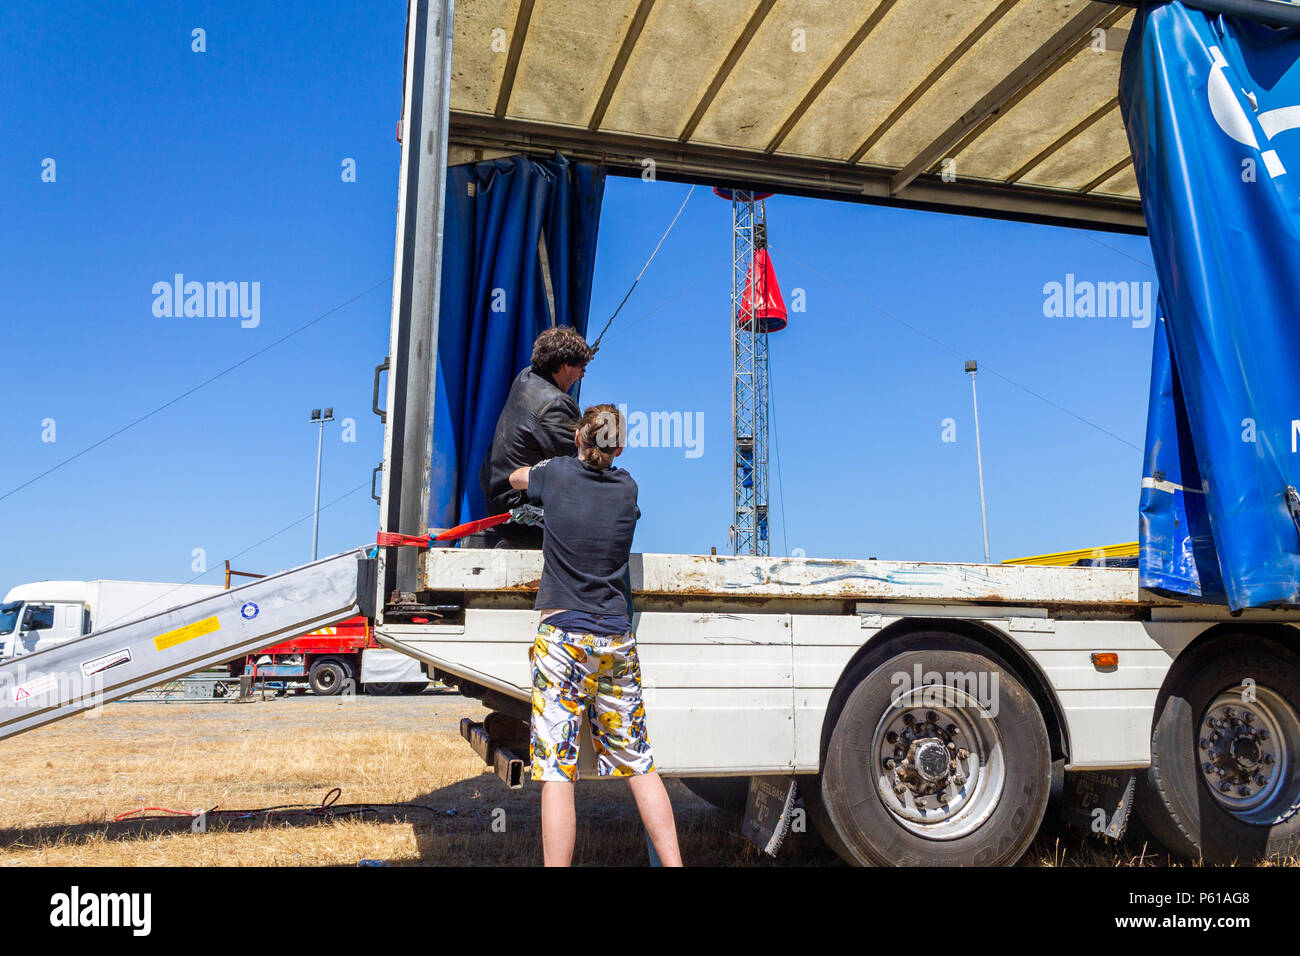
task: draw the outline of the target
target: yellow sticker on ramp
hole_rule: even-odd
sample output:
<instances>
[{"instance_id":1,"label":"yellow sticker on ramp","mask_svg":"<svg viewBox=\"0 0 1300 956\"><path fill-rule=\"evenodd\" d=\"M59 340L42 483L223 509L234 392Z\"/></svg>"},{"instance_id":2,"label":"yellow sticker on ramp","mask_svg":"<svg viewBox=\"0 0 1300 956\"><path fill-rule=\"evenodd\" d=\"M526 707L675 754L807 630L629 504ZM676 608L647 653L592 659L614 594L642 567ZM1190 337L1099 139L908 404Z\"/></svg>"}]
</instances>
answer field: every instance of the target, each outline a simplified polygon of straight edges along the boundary
<instances>
[{"instance_id":1,"label":"yellow sticker on ramp","mask_svg":"<svg viewBox=\"0 0 1300 956\"><path fill-rule=\"evenodd\" d=\"M154 643L157 650L162 651L214 632L220 629L220 624L216 615L159 635L154 638Z\"/></svg>"}]
</instances>

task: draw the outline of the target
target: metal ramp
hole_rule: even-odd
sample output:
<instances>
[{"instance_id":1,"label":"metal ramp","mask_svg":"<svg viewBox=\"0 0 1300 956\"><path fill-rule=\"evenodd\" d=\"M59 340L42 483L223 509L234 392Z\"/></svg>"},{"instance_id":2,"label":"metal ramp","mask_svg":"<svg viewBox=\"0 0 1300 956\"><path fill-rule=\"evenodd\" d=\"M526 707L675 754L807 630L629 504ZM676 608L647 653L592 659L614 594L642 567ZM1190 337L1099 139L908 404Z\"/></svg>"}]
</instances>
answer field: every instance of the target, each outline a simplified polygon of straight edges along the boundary
<instances>
[{"instance_id":1,"label":"metal ramp","mask_svg":"<svg viewBox=\"0 0 1300 956\"><path fill-rule=\"evenodd\" d=\"M147 617L100 631L0 665L0 738L8 737L183 676L277 642L281 637L315 629L360 613L373 611L374 563L363 549L348 551Z\"/></svg>"}]
</instances>

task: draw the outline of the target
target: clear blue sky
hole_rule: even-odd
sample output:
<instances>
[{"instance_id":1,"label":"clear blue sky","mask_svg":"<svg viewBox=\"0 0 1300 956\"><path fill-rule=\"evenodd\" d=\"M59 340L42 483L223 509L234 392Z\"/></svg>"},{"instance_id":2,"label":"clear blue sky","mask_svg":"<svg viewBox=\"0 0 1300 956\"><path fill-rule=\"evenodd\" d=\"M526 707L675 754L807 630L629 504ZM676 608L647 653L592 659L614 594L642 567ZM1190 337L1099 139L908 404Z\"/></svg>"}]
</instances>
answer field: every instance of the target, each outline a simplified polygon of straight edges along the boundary
<instances>
[{"instance_id":1,"label":"clear blue sky","mask_svg":"<svg viewBox=\"0 0 1300 956\"><path fill-rule=\"evenodd\" d=\"M43 578L193 580L194 549L204 549L208 582L218 582L224 557L243 570L272 571L309 558L316 435L308 411L326 405L355 422L355 442L343 442L339 423L326 430L321 554L373 540L378 514L366 487L381 454L382 427L369 410L371 371L387 351L397 183L405 3L12 3L0 11L0 268L5 368L0 384L5 465L0 493L0 588ZM775 196L767 205L772 253L788 303L801 288L807 305L771 343L780 480L773 468L773 553L978 561L982 550L967 356L980 360L979 397L993 559L1135 539L1152 331L1120 318L1045 318L1043 285L1071 274L1093 281L1154 281L1146 239ZM641 484L640 551L728 551L730 442L728 307L729 206L701 187L609 334L583 385L583 402L620 401L634 409L703 413L703 455L689 460L681 448L630 449L622 460ZM610 177L603 211L591 325L603 325L683 199L687 186ZM242 329L237 318L156 318L152 286L178 273L189 279L260 282L260 325ZM379 287L25 488L13 489L379 283ZM206 53L191 52L193 28L206 30ZM356 182L340 178L344 159L356 160ZM945 418L954 419L956 442L941 441ZM55 182L42 182L44 159L54 159Z\"/></svg>"}]
</instances>

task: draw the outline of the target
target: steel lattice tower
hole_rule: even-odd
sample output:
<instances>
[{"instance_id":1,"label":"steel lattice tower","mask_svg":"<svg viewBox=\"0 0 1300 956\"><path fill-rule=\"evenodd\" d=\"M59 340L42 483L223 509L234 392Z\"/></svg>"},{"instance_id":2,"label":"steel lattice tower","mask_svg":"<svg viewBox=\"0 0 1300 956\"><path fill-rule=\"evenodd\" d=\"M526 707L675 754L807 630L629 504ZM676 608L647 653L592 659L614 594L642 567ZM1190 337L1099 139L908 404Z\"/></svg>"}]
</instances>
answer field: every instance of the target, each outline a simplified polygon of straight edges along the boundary
<instances>
[{"instance_id":1,"label":"steel lattice tower","mask_svg":"<svg viewBox=\"0 0 1300 956\"><path fill-rule=\"evenodd\" d=\"M734 508L732 538L734 554L768 555L770 551L768 529L768 443L769 421L768 336L760 331L753 315L754 300L744 295L750 275L756 249L766 247L765 203L751 191L734 190L731 195L733 224L732 239L731 335L733 359L733 384L732 395L734 448L733 487Z\"/></svg>"}]
</instances>

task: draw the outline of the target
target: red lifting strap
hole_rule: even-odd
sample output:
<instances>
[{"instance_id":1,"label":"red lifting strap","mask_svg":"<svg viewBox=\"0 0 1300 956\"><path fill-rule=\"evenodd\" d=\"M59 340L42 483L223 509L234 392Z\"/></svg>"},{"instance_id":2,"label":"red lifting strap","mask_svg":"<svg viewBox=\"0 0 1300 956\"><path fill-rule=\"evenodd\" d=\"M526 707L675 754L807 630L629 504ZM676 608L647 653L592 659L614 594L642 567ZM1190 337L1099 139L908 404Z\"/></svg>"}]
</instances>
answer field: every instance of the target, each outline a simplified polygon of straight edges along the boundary
<instances>
[{"instance_id":1,"label":"red lifting strap","mask_svg":"<svg viewBox=\"0 0 1300 956\"><path fill-rule=\"evenodd\" d=\"M421 536L404 534L395 532L388 532L380 531L377 535L377 545L381 547L408 546L426 548L430 545L431 536L426 534Z\"/></svg>"},{"instance_id":2,"label":"red lifting strap","mask_svg":"<svg viewBox=\"0 0 1300 956\"><path fill-rule=\"evenodd\" d=\"M376 544L381 547L406 546L426 548L434 541L442 541L460 538L509 521L513 515L510 511L502 514L480 519L462 524L436 535L409 535L396 532L378 532Z\"/></svg>"}]
</instances>

